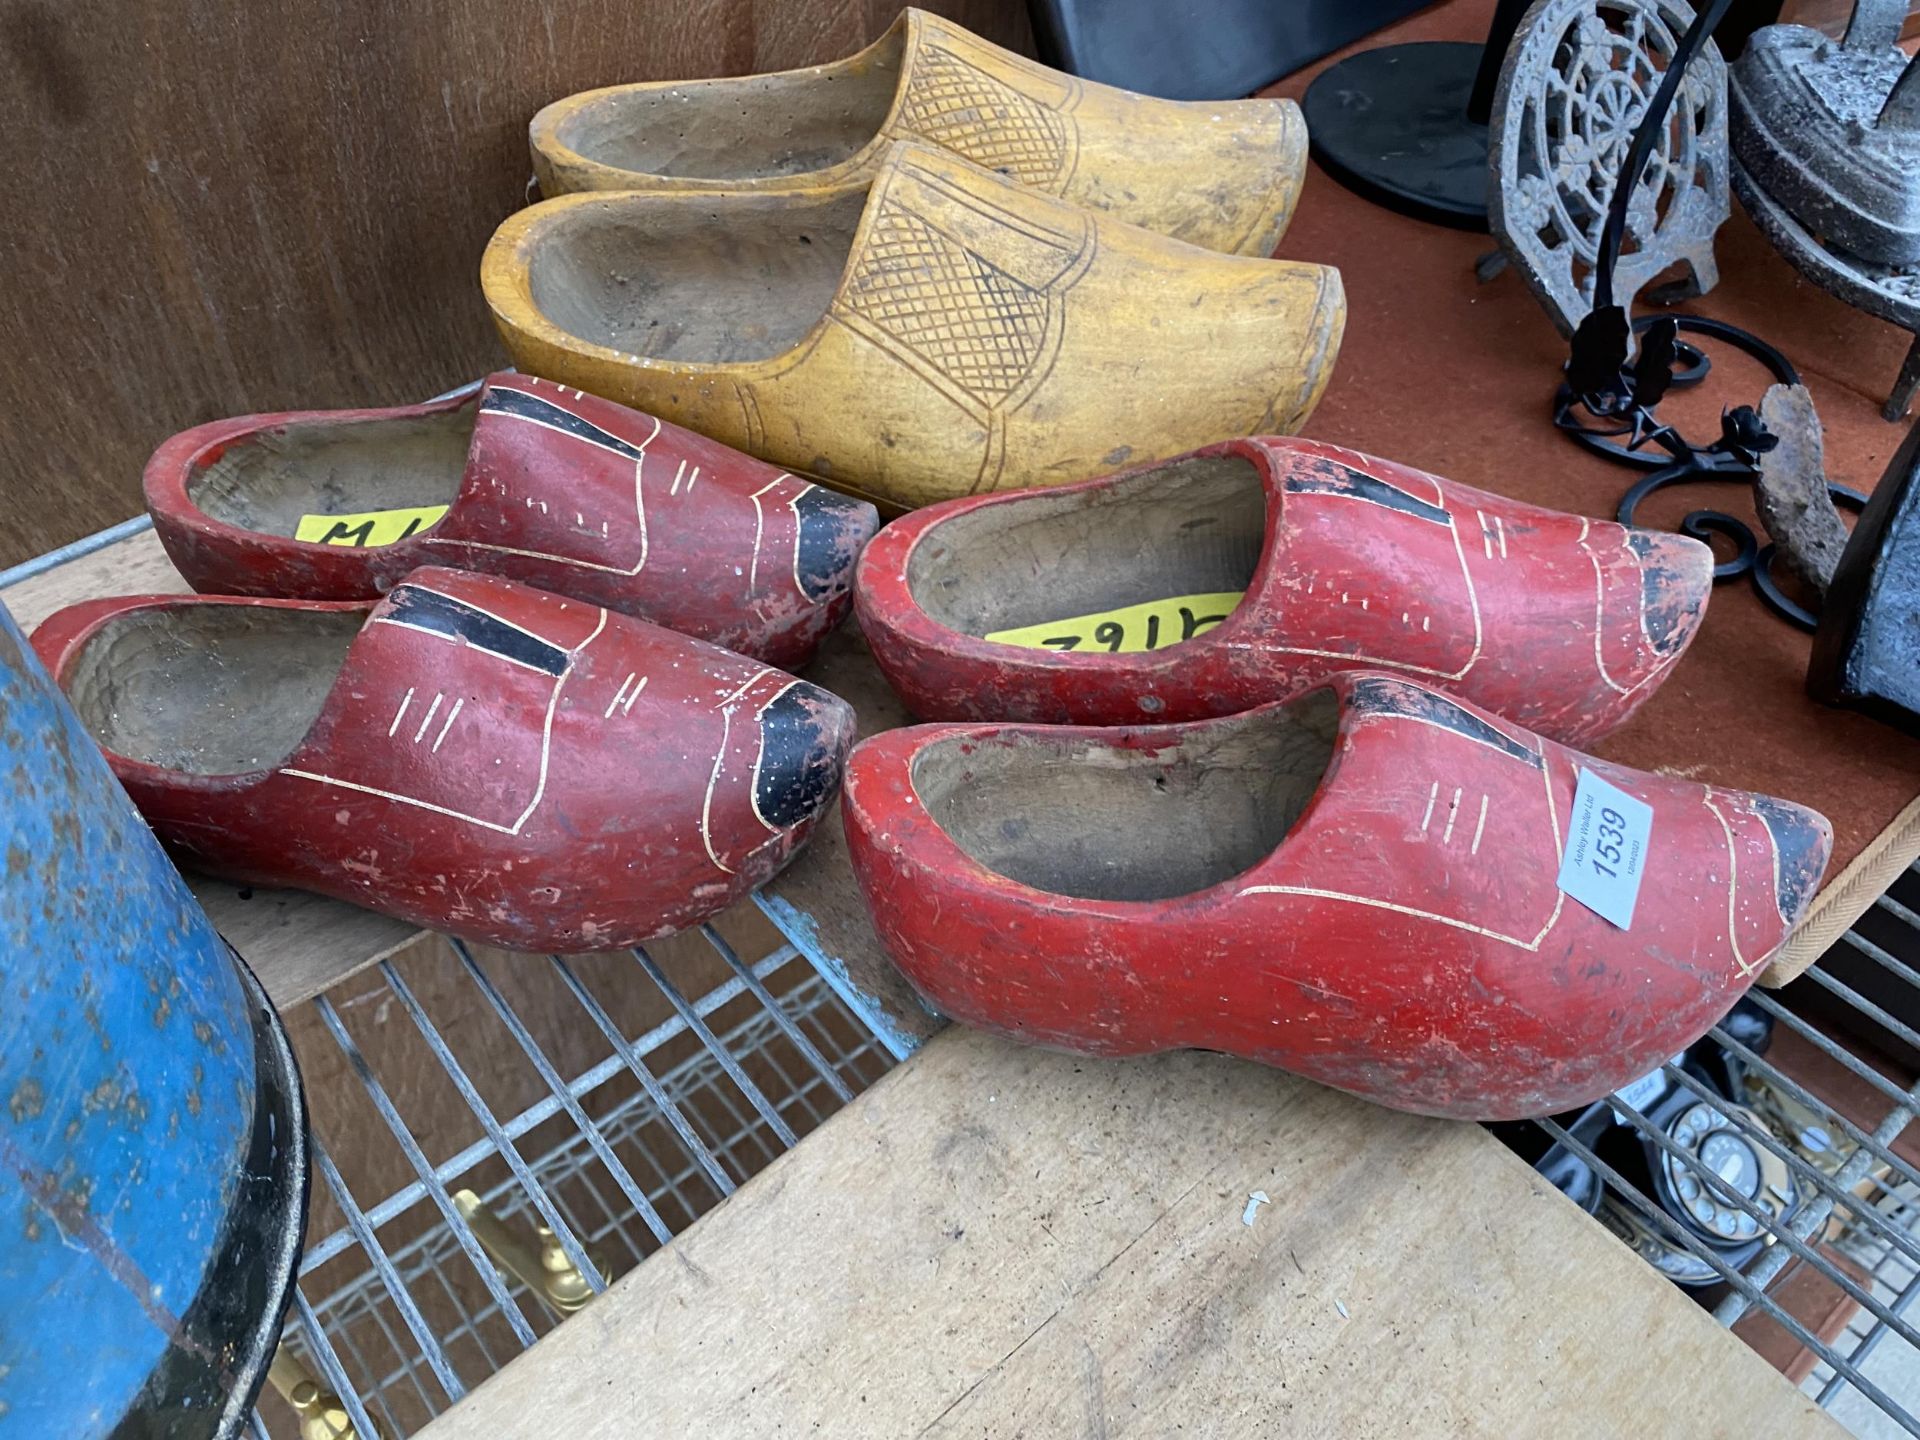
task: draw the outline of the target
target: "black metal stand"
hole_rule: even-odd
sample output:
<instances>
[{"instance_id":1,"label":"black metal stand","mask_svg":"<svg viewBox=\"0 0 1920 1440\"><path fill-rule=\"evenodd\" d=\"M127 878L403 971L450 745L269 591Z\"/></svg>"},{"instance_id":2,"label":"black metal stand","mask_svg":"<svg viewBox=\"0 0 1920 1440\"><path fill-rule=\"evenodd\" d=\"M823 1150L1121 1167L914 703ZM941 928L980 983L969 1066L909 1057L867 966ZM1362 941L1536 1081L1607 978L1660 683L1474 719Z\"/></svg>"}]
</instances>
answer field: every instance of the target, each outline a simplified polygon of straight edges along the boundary
<instances>
[{"instance_id":1,"label":"black metal stand","mask_svg":"<svg viewBox=\"0 0 1920 1440\"><path fill-rule=\"evenodd\" d=\"M1732 6L1733 0L1710 0L1690 25L1638 128L1615 182L1594 276L1594 305L1575 332L1564 378L1552 402L1553 423L1577 443L1611 460L1652 471L1625 492L1616 515L1621 524L1634 525L1638 505L1649 495L1669 486L1707 481L1733 481L1750 487L1759 475L1760 457L1778 445L1752 406L1723 412L1721 434L1705 444L1695 444L1655 413L1668 389L1700 383L1710 371L1711 362L1700 349L1677 338L1684 332L1728 344L1761 362L1779 385L1798 386L1801 379L1784 353L1746 330L1708 317L1668 314L1631 319L1614 298L1613 276L1626 232L1626 196L1646 165L1685 70ZM1761 546L1750 525L1726 512L1699 508L1683 518L1681 531L1709 544L1716 535L1734 544L1735 555L1714 565L1716 583L1748 575L1764 602L1789 622L1812 631L1818 618L1783 591L1771 572L1777 546ZM1857 508L1866 498L1847 487L1828 482L1832 500ZM1630 355L1637 336L1640 353Z\"/></svg>"},{"instance_id":2,"label":"black metal stand","mask_svg":"<svg viewBox=\"0 0 1920 1440\"><path fill-rule=\"evenodd\" d=\"M1303 103L1313 157L1341 184L1377 204L1423 220L1471 231L1487 231L1488 120L1502 62L1529 0L1500 0L1486 43L1425 42L1388 46L1361 52L1328 68L1307 88Z\"/></svg>"}]
</instances>

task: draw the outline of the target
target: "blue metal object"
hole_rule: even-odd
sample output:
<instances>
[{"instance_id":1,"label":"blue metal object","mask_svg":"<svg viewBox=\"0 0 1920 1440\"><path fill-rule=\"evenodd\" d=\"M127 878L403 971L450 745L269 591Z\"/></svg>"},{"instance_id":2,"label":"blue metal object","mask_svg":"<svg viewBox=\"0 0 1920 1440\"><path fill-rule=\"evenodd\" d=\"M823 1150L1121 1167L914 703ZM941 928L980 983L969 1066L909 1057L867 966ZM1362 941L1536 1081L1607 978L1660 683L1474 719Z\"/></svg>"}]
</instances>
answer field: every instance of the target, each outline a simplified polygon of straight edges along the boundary
<instances>
[{"instance_id":1,"label":"blue metal object","mask_svg":"<svg viewBox=\"0 0 1920 1440\"><path fill-rule=\"evenodd\" d=\"M2 606L0 610L0 1055L0 1437L225 1436L239 1433L277 1339L305 1220L305 1120L291 1055L264 994L210 924Z\"/></svg>"}]
</instances>

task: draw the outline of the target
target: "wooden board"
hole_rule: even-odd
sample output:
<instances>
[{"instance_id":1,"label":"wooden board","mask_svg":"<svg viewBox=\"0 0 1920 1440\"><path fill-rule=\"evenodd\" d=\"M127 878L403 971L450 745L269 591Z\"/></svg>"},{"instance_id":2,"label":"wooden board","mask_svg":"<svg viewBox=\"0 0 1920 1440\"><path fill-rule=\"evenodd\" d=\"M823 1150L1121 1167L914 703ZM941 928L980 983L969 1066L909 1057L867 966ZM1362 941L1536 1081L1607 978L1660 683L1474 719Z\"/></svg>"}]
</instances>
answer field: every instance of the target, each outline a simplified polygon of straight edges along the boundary
<instances>
[{"instance_id":1,"label":"wooden board","mask_svg":"<svg viewBox=\"0 0 1920 1440\"><path fill-rule=\"evenodd\" d=\"M564 1326L421 1432L421 1440L658 1435L1383 1435L1661 1434L1739 1437L1843 1433L1787 1382L1478 1128L1398 1115L1284 1076L1210 1055L1096 1063L949 1030ZM1253 1191L1271 1199L1243 1222Z\"/></svg>"},{"instance_id":2,"label":"wooden board","mask_svg":"<svg viewBox=\"0 0 1920 1440\"><path fill-rule=\"evenodd\" d=\"M540 106L578 90L626 81L734 74L819 63L851 52L885 30L904 0L429 0L290 0L273 6L153 0L127 7L12 0L0 9L0 129L9 136L0 237L8 277L0 301L0 568L138 512L140 466L167 434L216 417L253 411L410 402L504 362L477 287L478 258L495 225L523 202L531 173L526 126ZM1031 49L1025 6L1016 0L921 0L1003 45Z\"/></svg>"}]
</instances>

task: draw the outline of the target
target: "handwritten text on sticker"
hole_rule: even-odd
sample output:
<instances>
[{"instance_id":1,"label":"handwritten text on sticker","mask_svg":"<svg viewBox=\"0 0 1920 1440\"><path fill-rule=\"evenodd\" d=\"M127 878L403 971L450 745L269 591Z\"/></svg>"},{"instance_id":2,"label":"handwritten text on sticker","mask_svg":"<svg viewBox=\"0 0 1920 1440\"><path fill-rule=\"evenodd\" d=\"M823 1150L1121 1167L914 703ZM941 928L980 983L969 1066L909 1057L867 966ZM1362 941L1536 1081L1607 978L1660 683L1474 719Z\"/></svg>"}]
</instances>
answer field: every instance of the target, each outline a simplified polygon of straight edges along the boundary
<instances>
[{"instance_id":1,"label":"handwritten text on sticker","mask_svg":"<svg viewBox=\"0 0 1920 1440\"><path fill-rule=\"evenodd\" d=\"M1193 639L1223 622L1243 600L1243 592L1217 592L1177 596L1044 623L988 633L984 638L991 641L1030 648L1141 654Z\"/></svg>"},{"instance_id":2,"label":"handwritten text on sticker","mask_svg":"<svg viewBox=\"0 0 1920 1440\"><path fill-rule=\"evenodd\" d=\"M305 542L364 548L387 546L408 538L436 524L447 512L449 506L437 505L338 515L303 515L298 522L295 538Z\"/></svg>"}]
</instances>

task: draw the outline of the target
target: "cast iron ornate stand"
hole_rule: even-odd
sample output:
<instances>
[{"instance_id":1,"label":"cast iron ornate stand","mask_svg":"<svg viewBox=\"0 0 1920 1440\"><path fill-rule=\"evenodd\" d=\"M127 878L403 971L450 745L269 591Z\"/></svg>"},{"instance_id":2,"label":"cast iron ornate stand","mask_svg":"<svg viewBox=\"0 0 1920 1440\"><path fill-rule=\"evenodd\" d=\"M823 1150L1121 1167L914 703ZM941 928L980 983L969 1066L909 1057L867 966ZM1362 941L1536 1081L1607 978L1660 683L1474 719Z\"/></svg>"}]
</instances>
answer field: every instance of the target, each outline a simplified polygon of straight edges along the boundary
<instances>
[{"instance_id":1,"label":"cast iron ornate stand","mask_svg":"<svg viewBox=\"0 0 1920 1440\"><path fill-rule=\"evenodd\" d=\"M1697 384L1707 376L1712 363L1701 349L1678 339L1682 332L1729 344L1758 360L1784 386L1801 383L1791 363L1775 347L1739 327L1705 317L1665 314L1632 321L1615 298L1615 273L1628 223L1629 202L1653 152L1667 134L1667 116L1688 67L1732 2L1712 0L1690 24L1635 130L1632 144L1618 172L1597 248L1592 307L1575 329L1566 373L1553 402L1553 423L1583 446L1614 461L1653 471L1625 493L1617 512L1620 522L1632 524L1639 503L1658 489L1701 480L1734 481L1752 486L1760 457L1778 445L1751 405L1725 412L1719 436L1704 445L1695 444L1655 414L1669 388ZM1765 603L1793 623L1812 631L1818 617L1783 593L1771 572L1777 546L1761 547L1750 525L1726 512L1701 508L1684 517L1682 531L1709 543L1716 534L1734 543L1735 556L1714 566L1716 582L1749 575ZM1844 486L1828 484L1833 499L1857 509L1867 497Z\"/></svg>"}]
</instances>

